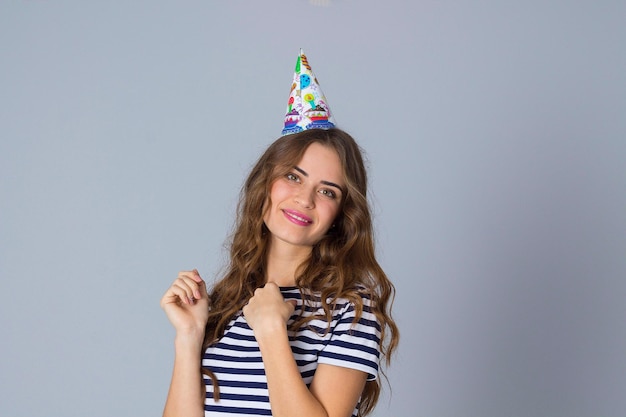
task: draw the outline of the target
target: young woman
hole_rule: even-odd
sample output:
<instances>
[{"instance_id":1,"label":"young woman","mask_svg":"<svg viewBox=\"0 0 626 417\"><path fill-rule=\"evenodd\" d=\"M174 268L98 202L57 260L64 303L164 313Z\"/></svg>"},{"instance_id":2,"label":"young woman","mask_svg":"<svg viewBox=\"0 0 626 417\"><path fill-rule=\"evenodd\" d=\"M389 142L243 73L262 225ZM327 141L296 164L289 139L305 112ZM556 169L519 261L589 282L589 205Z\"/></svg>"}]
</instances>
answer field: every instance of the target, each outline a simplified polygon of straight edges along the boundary
<instances>
[{"instance_id":1,"label":"young woman","mask_svg":"<svg viewBox=\"0 0 626 417\"><path fill-rule=\"evenodd\" d=\"M314 129L278 138L264 153L253 168L243 187L230 252L230 264L225 276L208 290L197 270L181 272L161 300L161 304L176 331L174 369L163 416L168 417L218 416L331 417L365 416L375 406L380 390L378 363L382 360L388 362L398 342L398 330L389 313L395 289L375 259L372 225L366 194L367 178L360 149L351 136L338 128Z\"/></svg>"}]
</instances>

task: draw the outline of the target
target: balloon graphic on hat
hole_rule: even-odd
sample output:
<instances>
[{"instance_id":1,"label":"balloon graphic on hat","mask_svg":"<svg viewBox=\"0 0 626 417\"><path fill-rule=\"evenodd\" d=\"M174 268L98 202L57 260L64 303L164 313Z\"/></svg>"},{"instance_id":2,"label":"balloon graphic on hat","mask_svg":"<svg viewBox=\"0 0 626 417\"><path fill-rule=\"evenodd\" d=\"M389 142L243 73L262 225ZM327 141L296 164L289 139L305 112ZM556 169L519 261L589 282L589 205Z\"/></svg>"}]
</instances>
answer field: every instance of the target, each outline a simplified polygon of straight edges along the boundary
<instances>
[{"instance_id":1,"label":"balloon graphic on hat","mask_svg":"<svg viewBox=\"0 0 626 417\"><path fill-rule=\"evenodd\" d=\"M286 135L300 132L304 130L313 129L327 129L335 127L335 123L325 97L302 49L301 50L297 60L286 114L282 134Z\"/></svg>"}]
</instances>

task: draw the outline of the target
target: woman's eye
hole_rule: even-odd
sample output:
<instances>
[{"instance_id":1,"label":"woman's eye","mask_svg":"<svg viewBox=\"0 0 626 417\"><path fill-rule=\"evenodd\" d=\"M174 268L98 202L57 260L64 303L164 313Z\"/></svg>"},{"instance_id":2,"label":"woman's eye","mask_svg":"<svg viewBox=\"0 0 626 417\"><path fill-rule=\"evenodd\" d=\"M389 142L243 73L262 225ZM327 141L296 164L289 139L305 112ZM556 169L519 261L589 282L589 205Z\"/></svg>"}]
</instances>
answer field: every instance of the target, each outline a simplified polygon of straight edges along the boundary
<instances>
[{"instance_id":1,"label":"woman's eye","mask_svg":"<svg viewBox=\"0 0 626 417\"><path fill-rule=\"evenodd\" d=\"M299 179L299 178L296 174L292 173L288 173L286 176L286 178L290 181L298 181Z\"/></svg>"},{"instance_id":2,"label":"woman's eye","mask_svg":"<svg viewBox=\"0 0 626 417\"><path fill-rule=\"evenodd\" d=\"M334 191L327 189L322 189L321 191L320 189L320 193L326 196L326 197L333 198L333 199L336 198L336 194Z\"/></svg>"}]
</instances>

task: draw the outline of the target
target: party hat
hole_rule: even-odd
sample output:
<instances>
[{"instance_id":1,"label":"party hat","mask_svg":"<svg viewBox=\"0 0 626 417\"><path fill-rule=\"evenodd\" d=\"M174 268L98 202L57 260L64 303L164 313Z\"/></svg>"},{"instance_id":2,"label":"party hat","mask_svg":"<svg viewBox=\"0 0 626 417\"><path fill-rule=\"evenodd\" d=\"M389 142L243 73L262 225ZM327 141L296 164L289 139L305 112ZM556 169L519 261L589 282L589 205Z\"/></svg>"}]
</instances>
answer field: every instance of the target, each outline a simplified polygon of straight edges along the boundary
<instances>
[{"instance_id":1,"label":"party hat","mask_svg":"<svg viewBox=\"0 0 626 417\"><path fill-rule=\"evenodd\" d=\"M335 127L335 123L325 97L314 74L302 49L301 50L297 60L286 113L282 134L285 135L300 132L304 130L319 128L320 129L327 129Z\"/></svg>"}]
</instances>

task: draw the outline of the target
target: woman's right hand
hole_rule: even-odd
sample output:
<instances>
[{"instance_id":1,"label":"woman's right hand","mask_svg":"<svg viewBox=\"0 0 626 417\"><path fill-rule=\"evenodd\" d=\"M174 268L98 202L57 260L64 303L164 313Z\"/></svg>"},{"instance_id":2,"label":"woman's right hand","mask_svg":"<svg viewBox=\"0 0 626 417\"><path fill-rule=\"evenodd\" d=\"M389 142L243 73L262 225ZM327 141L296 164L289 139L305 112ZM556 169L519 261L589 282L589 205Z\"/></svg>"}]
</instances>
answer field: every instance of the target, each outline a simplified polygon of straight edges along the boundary
<instances>
[{"instance_id":1,"label":"woman's right hand","mask_svg":"<svg viewBox=\"0 0 626 417\"><path fill-rule=\"evenodd\" d=\"M205 282L202 279L196 269L192 271L181 271L176 279L165 293L161 300L160 304L176 331L178 336L199 335L203 336L209 313L208 306L208 296Z\"/></svg>"},{"instance_id":2,"label":"woman's right hand","mask_svg":"<svg viewBox=\"0 0 626 417\"><path fill-rule=\"evenodd\" d=\"M200 276L196 269L192 271L182 271L163 296L160 303L176 331L175 344L175 357L171 383L163 414L164 417L183 416L204 416L203 406L206 390L201 373L202 349L206 325L209 313L209 307L208 296L205 283Z\"/></svg>"}]
</instances>

